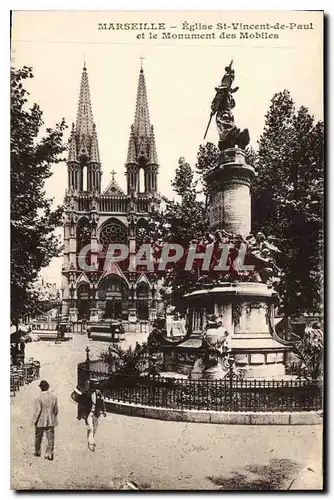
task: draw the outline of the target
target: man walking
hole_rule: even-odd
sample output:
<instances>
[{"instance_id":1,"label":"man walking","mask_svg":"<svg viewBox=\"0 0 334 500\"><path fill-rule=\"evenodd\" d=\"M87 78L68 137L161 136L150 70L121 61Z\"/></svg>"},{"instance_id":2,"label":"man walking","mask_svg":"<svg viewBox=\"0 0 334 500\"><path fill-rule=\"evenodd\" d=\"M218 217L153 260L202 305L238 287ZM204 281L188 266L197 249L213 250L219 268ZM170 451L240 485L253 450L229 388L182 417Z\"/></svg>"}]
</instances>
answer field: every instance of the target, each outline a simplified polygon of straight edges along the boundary
<instances>
[{"instance_id":1,"label":"man walking","mask_svg":"<svg viewBox=\"0 0 334 500\"><path fill-rule=\"evenodd\" d=\"M87 388L80 398L78 405L78 420L84 419L87 427L87 443L90 451L94 452L96 447L95 437L98 427L98 422L101 412L106 417L105 404L101 391L98 389L99 385L99 381L90 379L87 383Z\"/></svg>"},{"instance_id":2,"label":"man walking","mask_svg":"<svg viewBox=\"0 0 334 500\"><path fill-rule=\"evenodd\" d=\"M57 418L58 412L57 398L53 393L49 392L49 385L47 381L42 380L39 385L41 393L35 402L35 408L33 418L33 424L35 427L35 456L41 456L41 444L44 433L46 434L47 442L45 453L45 459L50 460L54 460L54 429L58 424Z\"/></svg>"}]
</instances>

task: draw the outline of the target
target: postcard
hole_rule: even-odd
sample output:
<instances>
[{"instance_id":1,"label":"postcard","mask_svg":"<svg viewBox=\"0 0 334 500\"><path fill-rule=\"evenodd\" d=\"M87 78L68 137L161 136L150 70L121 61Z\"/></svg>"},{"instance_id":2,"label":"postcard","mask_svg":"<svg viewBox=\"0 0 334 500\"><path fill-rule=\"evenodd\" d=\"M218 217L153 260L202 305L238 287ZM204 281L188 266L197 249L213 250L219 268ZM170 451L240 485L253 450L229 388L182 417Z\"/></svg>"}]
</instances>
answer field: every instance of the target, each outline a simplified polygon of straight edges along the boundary
<instances>
[{"instance_id":1,"label":"postcard","mask_svg":"<svg viewBox=\"0 0 334 500\"><path fill-rule=\"evenodd\" d=\"M197 11L13 11L11 19L11 317L10 356L11 452L11 488L15 490L260 491L323 490L323 423L324 141L323 11Z\"/></svg>"}]
</instances>

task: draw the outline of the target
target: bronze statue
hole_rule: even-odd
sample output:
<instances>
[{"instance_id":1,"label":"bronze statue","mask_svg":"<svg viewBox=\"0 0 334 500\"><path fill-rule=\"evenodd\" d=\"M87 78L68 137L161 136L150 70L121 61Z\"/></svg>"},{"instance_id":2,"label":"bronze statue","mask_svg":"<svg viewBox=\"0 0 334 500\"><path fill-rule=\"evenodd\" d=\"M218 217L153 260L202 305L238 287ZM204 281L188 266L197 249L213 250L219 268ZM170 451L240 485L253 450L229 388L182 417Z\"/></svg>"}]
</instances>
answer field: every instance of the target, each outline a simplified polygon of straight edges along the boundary
<instances>
[{"instance_id":1,"label":"bronze statue","mask_svg":"<svg viewBox=\"0 0 334 500\"><path fill-rule=\"evenodd\" d=\"M233 95L238 89L239 87L232 88L233 80L234 82L235 72L232 66L233 61L228 65L230 66L225 67L225 73L219 87L215 87L216 93L211 105L211 112L209 122L204 137L205 140L213 115L216 115L216 122L219 134L219 149L222 151L226 149L233 148L237 145L240 149L245 149L248 144L250 139L248 129L241 130L235 126L232 110L235 106L235 101Z\"/></svg>"}]
</instances>

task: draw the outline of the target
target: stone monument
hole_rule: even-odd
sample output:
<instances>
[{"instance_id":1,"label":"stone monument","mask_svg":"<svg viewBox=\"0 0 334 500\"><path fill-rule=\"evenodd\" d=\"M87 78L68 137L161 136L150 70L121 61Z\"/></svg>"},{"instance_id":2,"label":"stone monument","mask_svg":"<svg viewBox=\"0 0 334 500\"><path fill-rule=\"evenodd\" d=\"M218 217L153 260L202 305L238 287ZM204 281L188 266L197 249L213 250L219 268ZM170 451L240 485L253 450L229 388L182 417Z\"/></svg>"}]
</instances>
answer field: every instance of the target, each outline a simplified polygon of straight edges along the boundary
<instances>
[{"instance_id":1,"label":"stone monument","mask_svg":"<svg viewBox=\"0 0 334 500\"><path fill-rule=\"evenodd\" d=\"M218 163L205 175L209 193L209 231L215 235L209 238L216 251L229 245L228 270L217 274L201 276L198 280L194 290L186 295L189 302L188 317L188 337L177 345L170 345L165 352L165 361L175 371L199 378L222 378L227 374L226 357L232 355L235 361L236 370L245 377L281 378L285 373L284 360L288 346L276 336L274 324L274 306L278 296L272 286L280 272L274 260L279 252L272 237L267 237L261 232L254 237L251 233L251 202L250 187L255 175L255 169L245 162L245 149L250 141L248 129L241 130L235 125L232 111L235 106L234 94L239 88L233 86L235 73L231 63L225 69L225 73L211 105L211 113L207 131L213 116L215 116L219 137L218 145L220 152Z\"/></svg>"}]
</instances>

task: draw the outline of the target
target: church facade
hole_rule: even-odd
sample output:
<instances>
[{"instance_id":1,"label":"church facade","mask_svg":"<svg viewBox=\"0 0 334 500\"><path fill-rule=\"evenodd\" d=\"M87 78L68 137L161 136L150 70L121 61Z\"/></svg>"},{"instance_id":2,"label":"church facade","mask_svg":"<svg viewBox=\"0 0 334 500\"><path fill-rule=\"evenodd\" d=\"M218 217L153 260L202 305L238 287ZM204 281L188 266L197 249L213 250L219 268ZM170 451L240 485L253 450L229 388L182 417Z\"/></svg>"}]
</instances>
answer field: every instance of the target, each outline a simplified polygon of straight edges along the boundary
<instances>
[{"instance_id":1,"label":"church facade","mask_svg":"<svg viewBox=\"0 0 334 500\"><path fill-rule=\"evenodd\" d=\"M68 156L68 186L65 193L64 230L64 258L62 270L62 320L74 322L85 320L92 322L99 322L112 319L120 319L135 323L140 320L151 320L156 316L159 299L158 283L156 276L130 269L128 263L137 251L141 235L147 231L150 211L159 206L158 181L158 163L154 132L150 120L144 71L140 69L134 122L131 127L125 170L127 182L126 193L121 189L115 179L115 170L106 189L102 191L101 186L102 169L99 152L97 131L93 117L87 69L84 65L81 78L80 91L76 123L72 125ZM117 243L127 246L129 253L128 258L120 262L109 262L106 258L109 245ZM89 249L84 267L80 256L85 247Z\"/></svg>"}]
</instances>

